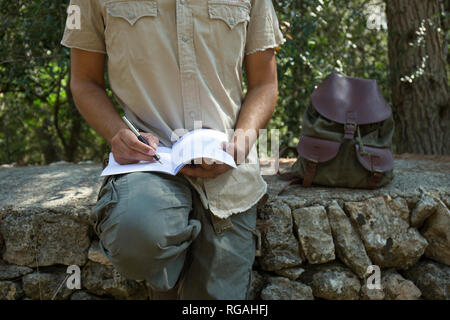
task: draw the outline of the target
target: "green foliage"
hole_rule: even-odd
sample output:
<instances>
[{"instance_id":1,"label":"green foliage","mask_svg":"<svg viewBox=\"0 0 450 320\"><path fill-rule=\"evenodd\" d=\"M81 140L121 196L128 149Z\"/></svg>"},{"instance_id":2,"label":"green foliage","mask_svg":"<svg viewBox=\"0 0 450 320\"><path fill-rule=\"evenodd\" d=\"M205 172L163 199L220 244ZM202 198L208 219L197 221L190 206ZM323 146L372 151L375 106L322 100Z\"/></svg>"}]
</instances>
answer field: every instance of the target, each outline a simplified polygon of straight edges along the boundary
<instances>
[{"instance_id":1,"label":"green foliage","mask_svg":"<svg viewBox=\"0 0 450 320\"><path fill-rule=\"evenodd\" d=\"M77 161L88 160L101 161L109 145L82 119L74 104L69 87L69 50L60 45L65 23L68 0L0 0L0 151L0 163L43 164L58 160ZM301 132L302 113L310 102L310 94L326 75L335 70L350 76L372 78L377 80L386 99L390 101L387 48L387 30L371 30L366 27L365 9L370 0L273 0L279 16L280 25L287 41L277 52L279 80L279 100L274 116L270 122L269 129L280 129L281 147L296 145Z\"/></svg>"},{"instance_id":2,"label":"green foliage","mask_svg":"<svg viewBox=\"0 0 450 320\"><path fill-rule=\"evenodd\" d=\"M79 161L90 159L100 161L106 149L106 144L88 125L81 117L73 102L69 84L69 71L70 65L69 50L60 45L65 24L68 1L54 0L12 1L0 0L0 150L0 163L42 164L60 160Z\"/></svg>"},{"instance_id":3,"label":"green foliage","mask_svg":"<svg viewBox=\"0 0 450 320\"><path fill-rule=\"evenodd\" d=\"M278 0L274 2L277 9L281 28L287 40L278 53L279 93L279 99L275 114L269 125L270 129L278 128L280 132L281 146L296 146L301 133L301 119L304 111L310 102L310 96L315 87L330 73L334 70L350 76L369 78L377 80L386 99L390 101L390 95L388 77L389 71L387 51L387 30L367 29L367 16L365 12L369 1L357 0Z\"/></svg>"}]
</instances>

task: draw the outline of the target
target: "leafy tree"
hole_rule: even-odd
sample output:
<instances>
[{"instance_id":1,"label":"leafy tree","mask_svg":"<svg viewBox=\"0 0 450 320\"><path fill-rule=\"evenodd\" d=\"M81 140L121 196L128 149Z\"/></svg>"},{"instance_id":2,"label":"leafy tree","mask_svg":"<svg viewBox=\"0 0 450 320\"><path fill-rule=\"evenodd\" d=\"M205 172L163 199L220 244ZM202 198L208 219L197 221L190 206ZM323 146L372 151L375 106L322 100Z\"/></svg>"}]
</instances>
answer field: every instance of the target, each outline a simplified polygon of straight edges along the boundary
<instances>
[{"instance_id":1,"label":"leafy tree","mask_svg":"<svg viewBox=\"0 0 450 320\"><path fill-rule=\"evenodd\" d=\"M390 101L390 90L388 79L387 32L382 29L372 29L367 27L367 7L372 2L360 0L347 1L343 0L279 0L274 2L278 11L280 23L287 41L278 53L279 71L279 87L280 93L279 102L273 118L268 127L281 129L281 146L295 146L301 134L301 120L303 113L310 101L310 96L316 86L330 73L334 70L350 76L375 79L377 80L387 101Z\"/></svg>"},{"instance_id":2,"label":"leafy tree","mask_svg":"<svg viewBox=\"0 0 450 320\"><path fill-rule=\"evenodd\" d=\"M106 146L100 137L85 122L74 105L69 86L70 62L68 49L61 47L60 42L65 25L67 1L44 0L24 1L12 1L0 0L0 9L0 146L5 152L0 154L0 162L16 162L20 164L33 163L48 163L63 159L69 161L89 159L100 160Z\"/></svg>"},{"instance_id":3,"label":"leafy tree","mask_svg":"<svg viewBox=\"0 0 450 320\"><path fill-rule=\"evenodd\" d=\"M85 160L101 161L109 149L106 141L95 132L80 115L74 104L69 87L70 64L69 50L60 45L65 23L68 0L18 0L14 1L0 0L0 151L0 163L44 164L59 160L75 162ZM399 113L398 86L392 67L402 66L404 51L392 49L393 38L392 31L389 37L390 44L388 56L388 34L386 29L370 27L367 11L370 5L381 5L383 0L273 0L278 14L281 27L287 42L277 50L280 95L277 108L268 129L280 129L281 147L296 145L301 134L301 121L303 112L310 102L310 96L315 87L333 70L352 76L376 79L387 101L391 103L391 92L398 123L408 115ZM448 1L438 0L426 0L436 4L440 1L440 7L434 11L441 18L443 39L444 63L441 68L450 72L448 49L448 17L443 13L448 12ZM426 69L428 74L416 84L428 79L431 86L430 74L436 75L434 69ZM399 73L406 76L412 67L409 65ZM403 143L414 144L413 140L402 139L398 146ZM419 20L415 19L410 31L415 29ZM429 107L428 98L421 103ZM449 139L440 134L436 139ZM393 3L407 0L392 0ZM391 61L391 71L389 67L389 56ZM123 111L116 105L118 112ZM394 21L391 16L390 26Z\"/></svg>"}]
</instances>

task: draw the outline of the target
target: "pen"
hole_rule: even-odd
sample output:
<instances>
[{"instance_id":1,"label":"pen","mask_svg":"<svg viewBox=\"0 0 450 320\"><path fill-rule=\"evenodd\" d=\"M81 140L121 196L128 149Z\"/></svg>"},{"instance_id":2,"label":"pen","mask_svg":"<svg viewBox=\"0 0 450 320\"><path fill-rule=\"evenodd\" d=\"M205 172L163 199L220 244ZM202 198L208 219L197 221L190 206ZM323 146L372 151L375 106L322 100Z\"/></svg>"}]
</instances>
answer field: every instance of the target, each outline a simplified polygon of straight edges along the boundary
<instances>
[{"instance_id":1,"label":"pen","mask_svg":"<svg viewBox=\"0 0 450 320\"><path fill-rule=\"evenodd\" d=\"M149 145L145 138L144 138L125 116L122 117L122 118L133 133L137 136L138 140L144 143L144 144ZM153 155L153 158L161 164L162 164L161 160L159 155L155 153L155 155Z\"/></svg>"}]
</instances>

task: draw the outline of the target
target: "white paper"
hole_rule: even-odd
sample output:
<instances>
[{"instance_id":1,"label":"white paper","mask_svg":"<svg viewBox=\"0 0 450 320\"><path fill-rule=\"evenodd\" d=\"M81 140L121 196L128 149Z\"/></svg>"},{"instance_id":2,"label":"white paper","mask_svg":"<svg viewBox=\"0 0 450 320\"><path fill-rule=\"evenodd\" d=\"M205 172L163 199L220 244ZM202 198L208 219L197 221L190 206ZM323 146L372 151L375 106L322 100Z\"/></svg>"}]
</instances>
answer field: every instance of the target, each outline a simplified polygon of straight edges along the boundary
<instances>
[{"instance_id":1,"label":"white paper","mask_svg":"<svg viewBox=\"0 0 450 320\"><path fill-rule=\"evenodd\" d=\"M171 159L171 149L164 147L158 147L157 152L161 159L162 164L156 162L140 161L139 163L133 164L121 165L115 161L112 151L109 155L109 161L108 165L102 172L101 176L104 176L120 174L132 172L147 171L151 171L164 172L173 174L173 165Z\"/></svg>"},{"instance_id":2,"label":"white paper","mask_svg":"<svg viewBox=\"0 0 450 320\"><path fill-rule=\"evenodd\" d=\"M181 168L192 160L199 158L206 158L215 160L220 163L224 163L236 169L236 165L233 158L234 157L222 150L221 143L228 140L226 134L215 130L205 129L201 129L187 133L174 144L172 149L165 147L158 147L156 152L160 155L162 164L155 162L141 161L135 164L120 165L116 162L112 153L110 153L108 166L102 172L101 176L104 176L143 171L151 171L164 172L169 174L176 175Z\"/></svg>"}]
</instances>

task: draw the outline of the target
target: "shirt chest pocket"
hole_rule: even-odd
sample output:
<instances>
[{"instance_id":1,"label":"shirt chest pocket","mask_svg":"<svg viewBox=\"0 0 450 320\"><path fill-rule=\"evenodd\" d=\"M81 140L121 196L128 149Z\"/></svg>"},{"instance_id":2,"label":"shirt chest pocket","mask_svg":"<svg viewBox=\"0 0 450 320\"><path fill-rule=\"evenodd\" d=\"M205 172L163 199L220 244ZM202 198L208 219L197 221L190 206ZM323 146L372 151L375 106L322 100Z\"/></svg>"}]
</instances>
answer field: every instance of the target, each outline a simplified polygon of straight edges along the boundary
<instances>
[{"instance_id":1,"label":"shirt chest pocket","mask_svg":"<svg viewBox=\"0 0 450 320\"><path fill-rule=\"evenodd\" d=\"M211 34L215 39L215 47L219 56L225 55L226 60L232 65L237 65L239 61L243 56L243 52L245 47L247 32L247 27L250 20L250 15L251 5L249 1L245 0L208 0L208 14L210 25Z\"/></svg>"},{"instance_id":2,"label":"shirt chest pocket","mask_svg":"<svg viewBox=\"0 0 450 320\"><path fill-rule=\"evenodd\" d=\"M109 57L110 59L121 58L128 54L130 58L134 58L132 53L141 50L146 50L145 43L151 43L149 37L152 33L148 30L155 30L157 21L158 11L157 0L149 0L147 1L117 1L111 2L106 5L105 34L105 40Z\"/></svg>"},{"instance_id":3,"label":"shirt chest pocket","mask_svg":"<svg viewBox=\"0 0 450 320\"><path fill-rule=\"evenodd\" d=\"M221 20L227 25L230 30L232 30L239 25L242 24L246 27L246 22L250 21L250 3L246 1L232 0L208 0L208 12L210 20Z\"/></svg>"}]
</instances>

